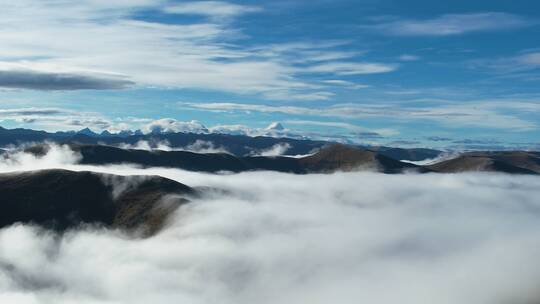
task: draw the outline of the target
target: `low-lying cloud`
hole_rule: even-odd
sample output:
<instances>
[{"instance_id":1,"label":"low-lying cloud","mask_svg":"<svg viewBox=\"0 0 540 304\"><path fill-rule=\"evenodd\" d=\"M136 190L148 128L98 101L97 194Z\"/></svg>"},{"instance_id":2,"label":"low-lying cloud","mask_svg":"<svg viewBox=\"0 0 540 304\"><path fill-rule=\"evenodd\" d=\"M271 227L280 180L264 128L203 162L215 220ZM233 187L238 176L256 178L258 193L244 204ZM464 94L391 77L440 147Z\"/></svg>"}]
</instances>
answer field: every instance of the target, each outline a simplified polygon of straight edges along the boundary
<instances>
[{"instance_id":1,"label":"low-lying cloud","mask_svg":"<svg viewBox=\"0 0 540 304\"><path fill-rule=\"evenodd\" d=\"M216 145L211 141L199 140L197 140L192 143L186 146L180 148L181 150L186 151L197 153L225 153L230 154L230 153L225 147Z\"/></svg>"},{"instance_id":2,"label":"low-lying cloud","mask_svg":"<svg viewBox=\"0 0 540 304\"><path fill-rule=\"evenodd\" d=\"M213 141L197 140L187 145L179 147L173 147L168 140L140 140L134 144L124 143L119 144L118 147L125 149L134 149L150 151L158 150L167 151L184 151L198 153L224 153L231 154L225 147L214 144Z\"/></svg>"},{"instance_id":3,"label":"low-lying cloud","mask_svg":"<svg viewBox=\"0 0 540 304\"><path fill-rule=\"evenodd\" d=\"M47 167L94 171L126 175L145 174L160 175L193 186L206 186L228 191L213 192L180 209L169 227L153 238L132 240L115 231L82 229L59 237L30 226L18 225L0 230L0 303L236 303L430 303L536 303L540 297L537 291L540 275L537 261L540 250L540 177L481 173L465 174L386 175L366 172L306 175L302 176L268 172L256 172L228 175L215 175L160 168L141 169L129 166L84 166L75 164L72 153L56 148L46 160L28 156L23 162L1 163L0 172Z\"/></svg>"},{"instance_id":4,"label":"low-lying cloud","mask_svg":"<svg viewBox=\"0 0 540 304\"><path fill-rule=\"evenodd\" d=\"M139 141L133 144L127 143L122 143L118 144L118 147L124 149L131 149L151 151L156 150L168 151L172 151L173 148L171 146L169 141L165 140L139 140Z\"/></svg>"},{"instance_id":5,"label":"low-lying cloud","mask_svg":"<svg viewBox=\"0 0 540 304\"><path fill-rule=\"evenodd\" d=\"M288 143L278 143L268 148L258 151L253 151L252 156L263 156L268 157L281 156L285 154L291 147L292 146Z\"/></svg>"}]
</instances>

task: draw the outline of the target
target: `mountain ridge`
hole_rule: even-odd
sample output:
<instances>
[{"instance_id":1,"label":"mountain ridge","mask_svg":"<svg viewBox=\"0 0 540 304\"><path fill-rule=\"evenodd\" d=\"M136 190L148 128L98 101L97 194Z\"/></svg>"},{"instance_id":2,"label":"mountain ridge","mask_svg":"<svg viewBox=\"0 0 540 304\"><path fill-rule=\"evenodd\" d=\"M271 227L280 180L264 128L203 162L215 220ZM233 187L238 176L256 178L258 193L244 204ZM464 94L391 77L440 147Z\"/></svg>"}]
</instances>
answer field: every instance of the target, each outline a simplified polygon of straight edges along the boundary
<instances>
[{"instance_id":1,"label":"mountain ridge","mask_svg":"<svg viewBox=\"0 0 540 304\"><path fill-rule=\"evenodd\" d=\"M149 236L156 233L165 226L169 216L180 206L189 202L188 197L196 194L195 190L183 184L158 176L122 176L84 171L79 172L59 169L4 173L0 174L0 228L19 223L35 224L55 231L62 232L86 224L95 224L108 228L119 229L129 232Z\"/></svg>"},{"instance_id":2,"label":"mountain ridge","mask_svg":"<svg viewBox=\"0 0 540 304\"><path fill-rule=\"evenodd\" d=\"M392 174L410 172L427 173L431 172L448 173L483 171L523 174L540 174L540 152L512 151L473 152L464 153L454 158L423 166L394 159L378 151L339 144L327 145L316 153L306 156L298 157L276 156L247 156L239 157L225 153L198 153L186 151L174 151L127 149L101 145L69 145L70 149L81 156L80 163L90 165L133 164L145 167L165 167L176 168L191 171L214 173L226 171L235 173L262 170L301 174L364 170ZM36 145L25 149L26 152L39 156L47 153L49 145ZM10 157L8 152L2 157Z\"/></svg>"},{"instance_id":3,"label":"mountain ridge","mask_svg":"<svg viewBox=\"0 0 540 304\"><path fill-rule=\"evenodd\" d=\"M146 167L169 167L187 170L214 173L224 171L239 172L265 170L300 174L317 173L329 173L337 171L351 171L360 169L386 173L399 173L410 170L428 173L429 169L409 163L398 161L370 150L336 144L327 146L315 154L297 158L293 157L277 156L268 157L256 156L237 157L226 153L197 153L185 151L163 151L159 150L151 151L132 149L123 149L115 147L99 145L69 145L70 149L81 156L80 164L97 165L120 164L129 163ZM39 156L47 153L49 146L45 145L37 145L25 149L26 152Z\"/></svg>"},{"instance_id":4,"label":"mountain ridge","mask_svg":"<svg viewBox=\"0 0 540 304\"><path fill-rule=\"evenodd\" d=\"M90 135L72 131L51 133L26 129L10 129L0 128L0 148L4 146L35 143L53 142L59 144L99 144L115 146L129 145L134 146L141 142L146 142L150 144L156 144L165 143L173 149L180 149L192 146L200 142L205 143L210 146L220 148L238 157L257 154L271 149L277 145L285 145L287 155L305 155L310 154L329 145L338 144L335 142L305 139L298 139L283 137L255 136L238 135L214 133L205 134L191 133L170 133L160 134L124 133L105 135L98 134ZM354 145L355 146L374 150L386 156L399 160L417 161L434 158L444 152L433 149L409 149L380 146L378 147Z\"/></svg>"},{"instance_id":5,"label":"mountain ridge","mask_svg":"<svg viewBox=\"0 0 540 304\"><path fill-rule=\"evenodd\" d=\"M526 174L540 174L540 152L524 151L489 151L485 152L472 152L464 153L452 159L446 160L427 166L429 168L435 171L445 173L455 173L471 171L481 171Z\"/></svg>"}]
</instances>

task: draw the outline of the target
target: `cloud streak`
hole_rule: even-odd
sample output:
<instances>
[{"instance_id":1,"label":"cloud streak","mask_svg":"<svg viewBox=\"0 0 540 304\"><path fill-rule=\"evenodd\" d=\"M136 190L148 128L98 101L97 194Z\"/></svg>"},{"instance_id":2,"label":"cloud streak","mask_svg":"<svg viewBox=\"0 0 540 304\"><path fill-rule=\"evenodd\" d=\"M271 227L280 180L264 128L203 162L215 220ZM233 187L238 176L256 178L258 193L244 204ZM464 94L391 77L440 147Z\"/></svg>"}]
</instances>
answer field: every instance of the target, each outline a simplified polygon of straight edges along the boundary
<instances>
[{"instance_id":1,"label":"cloud streak","mask_svg":"<svg viewBox=\"0 0 540 304\"><path fill-rule=\"evenodd\" d=\"M217 19L229 18L248 13L259 12L263 10L259 7L242 5L221 1L199 1L193 2L188 1L165 7L164 12L171 14L185 14L202 15Z\"/></svg>"},{"instance_id":2,"label":"cloud streak","mask_svg":"<svg viewBox=\"0 0 540 304\"><path fill-rule=\"evenodd\" d=\"M93 76L83 75L55 73L41 72L22 70L5 70L0 72L0 87L20 89L43 90L47 91L52 90L112 90L125 89L135 84L131 81L119 79L101 78Z\"/></svg>"},{"instance_id":3,"label":"cloud streak","mask_svg":"<svg viewBox=\"0 0 540 304\"><path fill-rule=\"evenodd\" d=\"M333 75L352 75L390 72L395 69L394 65L366 61L358 62L354 54L338 51L339 43L322 41L315 43L306 42L295 45L285 42L275 45L244 43L250 39L233 21L248 13L262 12L265 8L222 1L192 1L173 4L165 1L139 1L116 3L109 3L102 1L83 1L66 4L50 1L24 0L16 4L4 3L2 9L7 17L0 20L0 38L4 46L0 52L0 67L10 71L4 78L4 87L14 87L24 89L61 90L80 89L118 89L133 86L141 87L182 88L201 89L255 95L269 99L314 100L328 100L334 93L327 91L322 92L309 76L322 73ZM189 18L183 23L170 23L159 20L145 20L136 17L155 11L177 16L197 15L209 18ZM288 58L312 58L301 65ZM99 75L114 75L118 77L102 79Z\"/></svg>"},{"instance_id":4,"label":"cloud streak","mask_svg":"<svg viewBox=\"0 0 540 304\"><path fill-rule=\"evenodd\" d=\"M458 35L477 32L498 31L510 30L530 26L536 23L522 16L512 14L497 12L484 12L482 13L458 14L450 14L444 15L431 19L418 20L410 19L401 19L385 22L372 26L368 27L390 35L403 36L445 36Z\"/></svg>"},{"instance_id":5,"label":"cloud streak","mask_svg":"<svg viewBox=\"0 0 540 304\"><path fill-rule=\"evenodd\" d=\"M264 113L279 113L291 115L301 115L325 117L334 117L354 119L365 118L390 118L404 121L423 120L428 120L454 127L472 126L497 129L532 130L538 127L535 122L523 119L516 115L508 114L507 110L521 111L525 113L535 111L538 106L535 102L520 102L510 103L493 101L465 102L453 102L449 101L437 106L429 104L415 107L405 106L398 104L337 104L326 107L317 107L281 106L257 104L223 103L178 103L182 106L211 111L254 111Z\"/></svg>"}]
</instances>

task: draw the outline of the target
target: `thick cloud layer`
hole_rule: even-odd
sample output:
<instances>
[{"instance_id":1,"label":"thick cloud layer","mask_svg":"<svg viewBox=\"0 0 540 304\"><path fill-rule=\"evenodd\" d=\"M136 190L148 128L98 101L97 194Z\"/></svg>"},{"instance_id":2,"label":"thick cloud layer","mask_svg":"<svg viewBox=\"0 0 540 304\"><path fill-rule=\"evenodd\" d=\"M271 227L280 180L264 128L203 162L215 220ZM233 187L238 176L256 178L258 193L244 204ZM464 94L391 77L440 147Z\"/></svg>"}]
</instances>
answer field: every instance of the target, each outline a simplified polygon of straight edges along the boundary
<instances>
[{"instance_id":1,"label":"thick cloud layer","mask_svg":"<svg viewBox=\"0 0 540 304\"><path fill-rule=\"evenodd\" d=\"M61 238L28 226L14 226L0 230L0 303L6 303L291 303L472 303L537 303L539 299L540 268L537 261L540 251L540 177L487 174L468 174L386 175L374 173L341 173L329 175L294 175L264 172L229 175L209 175L170 169L140 169L127 166L95 167L72 164L77 159L66 150L56 149L44 161L26 156L23 168L61 167L74 170L90 170L121 174L158 174L194 186L208 186L225 190L208 192L207 196L179 210L170 226L155 237L142 240L129 239L117 232L98 230L75 231ZM0 172L22 168L18 162L0 165ZM70 158L68 164L59 162Z\"/></svg>"}]
</instances>

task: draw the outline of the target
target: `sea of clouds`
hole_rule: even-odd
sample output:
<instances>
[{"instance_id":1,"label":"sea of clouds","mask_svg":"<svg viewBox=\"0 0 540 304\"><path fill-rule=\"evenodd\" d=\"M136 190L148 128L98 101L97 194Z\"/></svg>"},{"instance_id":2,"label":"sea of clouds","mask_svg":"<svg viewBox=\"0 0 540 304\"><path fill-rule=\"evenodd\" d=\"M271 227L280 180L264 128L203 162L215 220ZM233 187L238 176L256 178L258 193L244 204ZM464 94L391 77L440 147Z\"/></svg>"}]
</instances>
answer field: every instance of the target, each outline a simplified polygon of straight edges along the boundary
<instances>
[{"instance_id":1,"label":"sea of clouds","mask_svg":"<svg viewBox=\"0 0 540 304\"><path fill-rule=\"evenodd\" d=\"M90 229L73 231L61 237L29 225L16 225L0 230L0 303L210 303L235 304L252 303L271 304L300 303L455 304L540 303L540 264L540 181L539 177L483 173L457 174L413 174L387 175L369 172L299 175L265 172L253 172L229 175L207 174L164 168L138 168L134 166L83 166L77 164L78 157L67 148L55 146L42 158L22 153L0 162L0 172L54 168L85 170L125 175L155 174L170 178L191 186L203 186L226 190L210 193L179 209L167 228L157 235L146 239L132 239L117 231Z\"/></svg>"}]
</instances>

